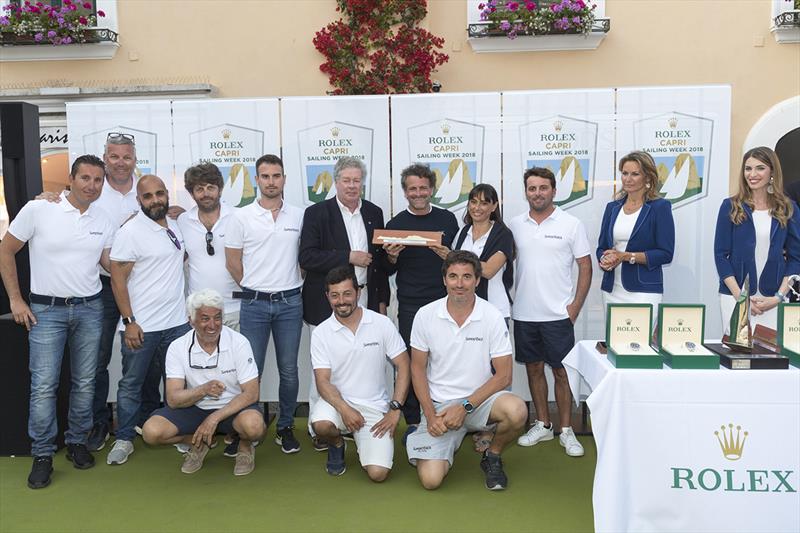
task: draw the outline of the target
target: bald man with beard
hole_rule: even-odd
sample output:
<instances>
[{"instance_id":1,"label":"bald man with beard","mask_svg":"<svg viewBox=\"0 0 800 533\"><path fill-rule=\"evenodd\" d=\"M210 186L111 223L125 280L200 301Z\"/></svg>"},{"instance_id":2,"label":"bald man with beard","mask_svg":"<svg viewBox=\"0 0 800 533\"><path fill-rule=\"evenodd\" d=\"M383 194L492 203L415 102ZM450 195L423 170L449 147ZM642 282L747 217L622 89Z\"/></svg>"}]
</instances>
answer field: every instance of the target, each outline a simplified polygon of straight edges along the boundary
<instances>
[{"instance_id":1,"label":"bald man with beard","mask_svg":"<svg viewBox=\"0 0 800 533\"><path fill-rule=\"evenodd\" d=\"M176 222L166 216L169 208L169 195L164 183L158 176L146 175L141 177L136 186L137 197L141 210L119 229L111 250L111 281L115 299L121 315L120 325L123 374L119 384L117 398L118 428L116 434L116 441L107 458L108 465L122 465L134 451L135 428L141 403L142 388L151 363L155 359L163 370L166 352L170 343L190 330L185 309L183 264L185 256L183 238Z\"/></svg>"}]
</instances>

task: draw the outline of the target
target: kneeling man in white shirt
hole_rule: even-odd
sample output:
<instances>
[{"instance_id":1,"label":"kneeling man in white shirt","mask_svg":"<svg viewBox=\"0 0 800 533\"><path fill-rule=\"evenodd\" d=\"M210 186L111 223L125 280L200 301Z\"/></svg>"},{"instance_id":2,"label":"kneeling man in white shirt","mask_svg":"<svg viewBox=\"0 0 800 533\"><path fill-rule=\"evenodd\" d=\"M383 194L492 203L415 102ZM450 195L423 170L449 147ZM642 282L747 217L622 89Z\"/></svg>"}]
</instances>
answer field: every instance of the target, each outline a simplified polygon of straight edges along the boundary
<instances>
[{"instance_id":1,"label":"kneeling man in white shirt","mask_svg":"<svg viewBox=\"0 0 800 533\"><path fill-rule=\"evenodd\" d=\"M149 444L170 444L183 443L192 446L185 456L181 471L188 474L198 471L214 441L216 432L230 433L235 430L240 438L234 471L234 475L246 475L254 470L254 448L252 442L261 439L266 430L259 398L258 372L249 342L244 336L222 324L225 305L223 297L214 290L204 289L187 297L187 306L192 330L170 344L166 357L166 407L156 410L143 427L143 438Z\"/></svg>"},{"instance_id":2,"label":"kneeling man in white shirt","mask_svg":"<svg viewBox=\"0 0 800 533\"><path fill-rule=\"evenodd\" d=\"M394 433L401 414L402 400L406 398L410 381L410 364L404 340L388 317L358 306L360 289L352 265L335 267L326 276L325 289L333 314L313 330L311 341L311 353L316 385L321 397L311 402L310 419L314 432L329 442L326 472L337 477L345 472L345 444L341 432L352 432L361 464L372 481L381 482L387 478L393 464ZM386 363L387 357L397 371L394 392L390 402L386 381Z\"/></svg>"}]
</instances>

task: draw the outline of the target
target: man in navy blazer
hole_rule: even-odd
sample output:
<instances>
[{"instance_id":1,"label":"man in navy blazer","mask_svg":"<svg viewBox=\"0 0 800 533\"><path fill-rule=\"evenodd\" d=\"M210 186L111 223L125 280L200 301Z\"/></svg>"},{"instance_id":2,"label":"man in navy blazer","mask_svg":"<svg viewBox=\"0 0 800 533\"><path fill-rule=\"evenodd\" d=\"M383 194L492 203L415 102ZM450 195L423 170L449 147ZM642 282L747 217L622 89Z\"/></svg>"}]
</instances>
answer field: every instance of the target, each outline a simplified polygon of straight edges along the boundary
<instances>
[{"instance_id":1,"label":"man in navy blazer","mask_svg":"<svg viewBox=\"0 0 800 533\"><path fill-rule=\"evenodd\" d=\"M380 266L379 254L385 253L380 245L371 244L374 230L385 228L381 208L366 200L361 199L362 186L367 172L363 161L350 157L342 157L337 162L334 169L336 196L307 208L305 212L300 241L299 256L300 267L307 272L302 291L304 315L304 320L315 327L329 317L332 311L325 295L325 275L335 267L349 264L353 266L362 292L361 305L371 310L385 314L390 296L388 277Z\"/></svg>"}]
</instances>

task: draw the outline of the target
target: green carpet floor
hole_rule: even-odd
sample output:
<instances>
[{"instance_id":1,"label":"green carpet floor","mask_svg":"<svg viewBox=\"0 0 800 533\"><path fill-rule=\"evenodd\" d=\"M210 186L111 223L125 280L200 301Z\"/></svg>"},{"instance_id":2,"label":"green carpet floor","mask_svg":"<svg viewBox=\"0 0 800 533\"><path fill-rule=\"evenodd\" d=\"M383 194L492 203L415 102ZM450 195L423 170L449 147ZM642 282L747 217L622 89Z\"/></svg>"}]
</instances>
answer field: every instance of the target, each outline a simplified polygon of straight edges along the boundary
<instances>
[{"instance_id":1,"label":"green carpet floor","mask_svg":"<svg viewBox=\"0 0 800 533\"><path fill-rule=\"evenodd\" d=\"M471 448L471 441L466 439L444 484L436 492L422 489L399 444L395 450L395 466L388 480L380 485L370 482L360 468L353 443L348 443L346 474L335 479L324 472L325 454L314 452L308 436L301 435L302 452L286 456L269 440L257 448L255 472L246 477L232 476L234 460L223 456L221 445L209 453L202 470L190 476L180 473L181 457L173 447L150 448L137 438L135 452L125 465L111 467L104 464L108 446L96 455L99 464L87 471L75 470L60 451L55 459L53 482L49 488L33 491L25 485L31 462L30 457L0 458L0 532L172 532L327 531L404 532L450 531L491 533L510 531L591 531L593 526L591 497L596 448L591 437L579 437L587 452L583 458L567 458L557 440L541 443L531 448L512 447L503 455L510 486L503 492L485 490L478 456ZM298 418L298 427L305 427L305 421Z\"/></svg>"}]
</instances>

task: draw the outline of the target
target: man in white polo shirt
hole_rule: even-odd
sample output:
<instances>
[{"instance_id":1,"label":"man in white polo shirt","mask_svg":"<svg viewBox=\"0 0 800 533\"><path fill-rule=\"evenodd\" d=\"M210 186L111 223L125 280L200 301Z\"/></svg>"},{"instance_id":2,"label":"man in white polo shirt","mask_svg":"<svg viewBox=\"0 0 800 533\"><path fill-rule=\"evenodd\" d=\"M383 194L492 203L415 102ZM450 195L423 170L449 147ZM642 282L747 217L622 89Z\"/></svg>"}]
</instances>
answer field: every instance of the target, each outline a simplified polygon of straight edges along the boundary
<instances>
[{"instance_id":1,"label":"man in white polo shirt","mask_svg":"<svg viewBox=\"0 0 800 533\"><path fill-rule=\"evenodd\" d=\"M70 174L70 190L58 204L36 199L26 204L12 222L0 245L0 271L9 299L14 320L29 330L31 385L28 429L32 444L33 465L27 485L34 490L51 484L52 457L56 450L55 439L58 432L56 421L56 397L65 343L69 342L71 378L68 427L66 432L67 456L75 468L84 469L94 466L94 459L85 446L92 423L92 402L103 311L100 295L99 262L108 267L108 256L115 228L103 211L94 205L103 186L103 162L95 156L85 154L74 161ZM30 250L31 290L29 307L20 292L15 256L27 241Z\"/></svg>"},{"instance_id":2,"label":"man in white polo shirt","mask_svg":"<svg viewBox=\"0 0 800 533\"><path fill-rule=\"evenodd\" d=\"M300 445L293 433L298 387L297 359L303 322L303 311L301 295L302 279L298 262L298 254L303 210L283 202L283 191L286 180L281 159L268 153L256 161L257 183L260 194L256 201L237 210L228 225L225 248L227 268L233 278L243 289L234 296L240 299L240 331L250 341L261 377L263 371L269 337L273 335L279 376L279 414L275 441L286 454L300 451Z\"/></svg>"},{"instance_id":3,"label":"man in white polo shirt","mask_svg":"<svg viewBox=\"0 0 800 533\"><path fill-rule=\"evenodd\" d=\"M512 375L511 344L503 316L495 307L475 295L475 289L481 278L481 262L473 252L460 250L450 252L444 261L442 269L447 296L424 306L416 313L411 334L412 364L412 382L422 409L422 420L417 431L409 435L406 443L409 460L416 465L420 481L426 489L437 489L449 471L456 451L468 431L486 431L495 424L495 436L479 463L485 475L485 486L490 490L504 490L508 484L500 454L523 430L527 412L524 401L506 390L511 384Z\"/></svg>"},{"instance_id":4,"label":"man in white polo shirt","mask_svg":"<svg viewBox=\"0 0 800 533\"><path fill-rule=\"evenodd\" d=\"M218 430L228 433L236 431L240 437L234 470L235 475L246 475L254 470L254 454L253 441L261 438L266 429L260 404L258 373L249 342L240 334L223 324L224 298L214 289L205 289L188 296L186 305L193 329L170 344L166 358L166 407L156 410L143 427L143 439L149 444L171 444L182 443L191 447L183 460L182 472L190 474L200 469Z\"/></svg>"},{"instance_id":5,"label":"man in white polo shirt","mask_svg":"<svg viewBox=\"0 0 800 533\"><path fill-rule=\"evenodd\" d=\"M348 265L333 268L325 278L325 292L333 314L313 330L311 342L312 365L319 395L310 406L309 418L316 434L328 442L327 473L337 476L345 472L345 443L341 435L343 431L353 434L362 467L372 481L380 482L385 480L391 470L394 450L393 435L401 414L402 401L406 396L410 380L409 361L405 344L392 322L385 316L359 305L360 289L353 267ZM387 356L397 371L393 398L390 402L386 384L386 362Z\"/></svg>"},{"instance_id":6,"label":"man in white polo shirt","mask_svg":"<svg viewBox=\"0 0 800 533\"><path fill-rule=\"evenodd\" d=\"M559 441L569 456L582 456L584 451L571 426L571 394L566 372L561 362L574 345L574 324L583 305L591 283L591 248L582 222L553 204L556 191L554 174L548 169L533 167L524 173L525 192L531 210L514 218L509 225L517 247L517 257L515 270L516 292L512 309L516 360L525 364L537 419L527 433L518 439L520 446L532 446L541 441L553 439L554 433L548 410L548 388L544 370L545 362L551 367L555 380L555 393L561 430ZM574 296L572 272L574 263L578 266L578 278Z\"/></svg>"},{"instance_id":7,"label":"man in white polo shirt","mask_svg":"<svg viewBox=\"0 0 800 533\"><path fill-rule=\"evenodd\" d=\"M185 308L183 263L185 251L183 240L177 224L166 216L169 205L168 193L162 180L156 176L148 175L141 177L137 184L137 198L142 209L118 231L111 252L111 274L114 293L121 316L123 376L119 383L117 398L118 425L115 443L107 458L107 464L123 465L134 450L133 441L141 404L142 389L153 359L162 368L167 349L171 342L189 330Z\"/></svg>"},{"instance_id":8,"label":"man in white polo shirt","mask_svg":"<svg viewBox=\"0 0 800 533\"><path fill-rule=\"evenodd\" d=\"M223 320L225 325L237 331L239 330L239 302L231 295L240 288L226 269L225 258L225 246L228 223L233 214L233 206L222 205L220 201L224 180L217 166L211 163L203 163L187 169L184 173L184 186L197 205L178 216L177 222L183 237L188 257L188 290L190 294L206 288L214 289L222 295L225 305Z\"/></svg>"}]
</instances>

